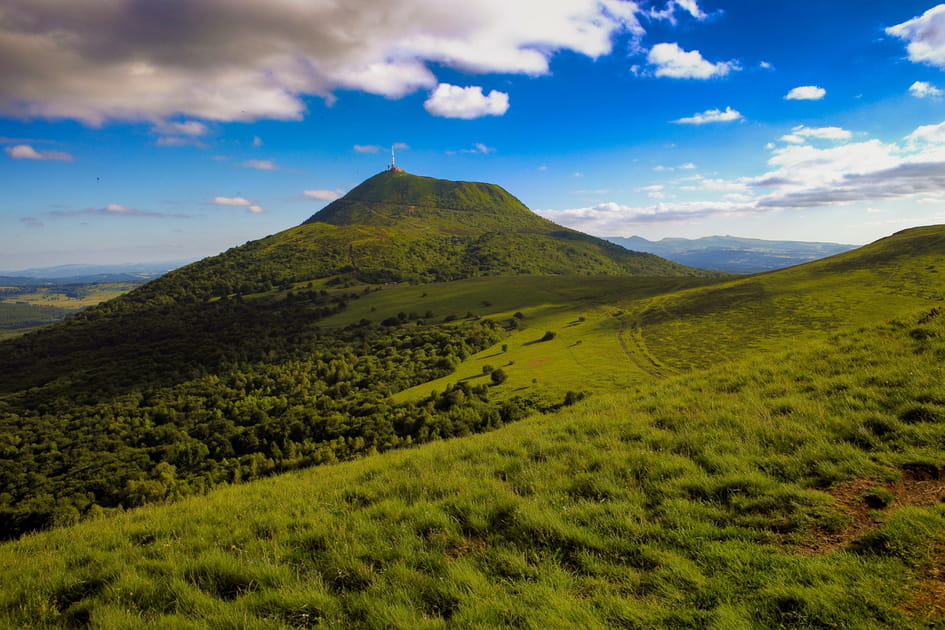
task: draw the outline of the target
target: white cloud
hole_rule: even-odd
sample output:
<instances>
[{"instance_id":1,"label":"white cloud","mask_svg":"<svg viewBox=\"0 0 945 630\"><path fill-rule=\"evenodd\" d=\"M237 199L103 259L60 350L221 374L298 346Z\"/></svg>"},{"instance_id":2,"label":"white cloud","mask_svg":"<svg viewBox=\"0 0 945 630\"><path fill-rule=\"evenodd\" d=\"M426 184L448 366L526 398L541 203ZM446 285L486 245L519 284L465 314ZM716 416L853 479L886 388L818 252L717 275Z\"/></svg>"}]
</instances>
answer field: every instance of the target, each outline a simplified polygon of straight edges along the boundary
<instances>
[{"instance_id":1,"label":"white cloud","mask_svg":"<svg viewBox=\"0 0 945 630\"><path fill-rule=\"evenodd\" d=\"M322 201L333 201L341 197L343 193L342 191L334 190L305 190L303 193L306 197Z\"/></svg>"},{"instance_id":2,"label":"white cloud","mask_svg":"<svg viewBox=\"0 0 945 630\"><path fill-rule=\"evenodd\" d=\"M233 207L245 207L249 213L258 214L264 212L263 208L249 200L242 197L228 197L216 196L209 202L214 205Z\"/></svg>"},{"instance_id":3,"label":"white cloud","mask_svg":"<svg viewBox=\"0 0 945 630\"><path fill-rule=\"evenodd\" d=\"M259 147L263 146L264 143L262 139L258 136L254 136L252 143L253 148L254 147Z\"/></svg>"},{"instance_id":4,"label":"white cloud","mask_svg":"<svg viewBox=\"0 0 945 630\"><path fill-rule=\"evenodd\" d=\"M670 0L662 10L651 8L646 14L650 19L659 20L666 20L673 24L676 24L675 12L680 9L688 13L697 20L703 20L708 17L699 6L697 0Z\"/></svg>"},{"instance_id":5,"label":"white cloud","mask_svg":"<svg viewBox=\"0 0 945 630\"><path fill-rule=\"evenodd\" d=\"M304 116L306 95L332 99L338 89L356 90L396 98L420 89L434 89L438 83L430 67L438 64L467 73L547 74L553 54L566 50L593 58L611 53L616 34L627 33L637 39L643 35L637 3L626 0L471 0L461 3L445 3L440 0L359 0L355 2L300 2L296 0L271 0L261 3L213 0L143 3L137 0L79 3L70 0L5 0L0 28L0 86L0 115L80 120L96 126L110 120L159 121L181 116L203 120L250 121L265 118L289 120Z\"/></svg>"},{"instance_id":6,"label":"white cloud","mask_svg":"<svg viewBox=\"0 0 945 630\"><path fill-rule=\"evenodd\" d=\"M730 107L726 107L725 111L717 109L708 110L704 112L696 114L690 117L681 118L672 122L679 124L684 124L699 125L711 123L729 122L743 119L742 114Z\"/></svg>"},{"instance_id":7,"label":"white cloud","mask_svg":"<svg viewBox=\"0 0 945 630\"><path fill-rule=\"evenodd\" d=\"M635 189L636 192L658 192L664 189L664 185L652 185L650 186L640 187Z\"/></svg>"},{"instance_id":8,"label":"white cloud","mask_svg":"<svg viewBox=\"0 0 945 630\"><path fill-rule=\"evenodd\" d=\"M536 210L537 213L551 220L573 228L594 234L613 235L632 234L632 226L665 222L691 222L714 216L752 213L755 209L752 204L725 201L711 202L695 201L697 202L661 202L648 206L629 206L613 202L609 202L587 207L562 210Z\"/></svg>"},{"instance_id":9,"label":"white cloud","mask_svg":"<svg viewBox=\"0 0 945 630\"><path fill-rule=\"evenodd\" d=\"M761 61L759 64L760 69L769 70L773 69L773 68L772 64L766 61Z\"/></svg>"},{"instance_id":10,"label":"white cloud","mask_svg":"<svg viewBox=\"0 0 945 630\"><path fill-rule=\"evenodd\" d=\"M695 164L691 162L686 163L682 164L678 167L681 170L692 170L697 168Z\"/></svg>"},{"instance_id":11,"label":"white cloud","mask_svg":"<svg viewBox=\"0 0 945 630\"><path fill-rule=\"evenodd\" d=\"M424 106L427 111L435 116L464 119L473 119L489 115L501 116L509 109L509 101L508 94L494 90L487 95L483 94L482 86L462 87L444 83L440 83L425 102Z\"/></svg>"},{"instance_id":12,"label":"white cloud","mask_svg":"<svg viewBox=\"0 0 945 630\"><path fill-rule=\"evenodd\" d=\"M935 125L928 125L919 127L906 137L907 142L912 146L923 144L927 145L932 144L945 144L945 122Z\"/></svg>"},{"instance_id":13,"label":"white cloud","mask_svg":"<svg viewBox=\"0 0 945 630\"><path fill-rule=\"evenodd\" d=\"M242 166L259 170L279 170L274 160L260 160L252 159L239 163Z\"/></svg>"},{"instance_id":14,"label":"white cloud","mask_svg":"<svg viewBox=\"0 0 945 630\"><path fill-rule=\"evenodd\" d=\"M910 86L909 93L918 98L934 98L942 96L943 91L927 82L917 81Z\"/></svg>"},{"instance_id":15,"label":"white cloud","mask_svg":"<svg viewBox=\"0 0 945 630\"><path fill-rule=\"evenodd\" d=\"M24 144L14 145L16 146L5 147L5 151L10 158L15 159L43 160L72 161L74 160L73 156L65 152L53 151L37 151L32 146Z\"/></svg>"},{"instance_id":16,"label":"white cloud","mask_svg":"<svg viewBox=\"0 0 945 630\"><path fill-rule=\"evenodd\" d=\"M698 4L697 0L675 0L675 4L690 13L695 18L699 20L704 20L707 16L701 9Z\"/></svg>"},{"instance_id":17,"label":"white cloud","mask_svg":"<svg viewBox=\"0 0 945 630\"><path fill-rule=\"evenodd\" d=\"M462 149L458 151L450 150L445 152L449 155L454 155L458 153L463 154L477 154L488 155L488 154L496 151L496 149L488 146L483 143L474 143L473 148Z\"/></svg>"},{"instance_id":18,"label":"white cloud","mask_svg":"<svg viewBox=\"0 0 945 630\"><path fill-rule=\"evenodd\" d=\"M819 148L806 143L783 146L771 145L767 172L757 176L727 180L705 178L698 176L687 178L679 190L688 193L725 193L720 201L708 199L661 203L644 207L626 206L614 201L584 208L541 211L544 216L569 226L599 234L630 234L635 225L657 222L692 222L718 216L752 214L788 210L802 210L856 204L872 205L889 200L912 200L917 204L941 204L945 196L945 122L917 128L897 143L885 143L873 138L851 143L852 134L838 127L811 128L799 126L794 129L799 139L817 138L844 142L827 148ZM642 193L652 187L636 189Z\"/></svg>"},{"instance_id":19,"label":"white cloud","mask_svg":"<svg viewBox=\"0 0 945 630\"><path fill-rule=\"evenodd\" d=\"M712 63L704 59L698 50L686 51L675 43L661 43L654 46L648 54L647 61L656 68L655 75L659 77L694 79L706 79L724 76L735 70L740 69L736 61Z\"/></svg>"},{"instance_id":20,"label":"white cloud","mask_svg":"<svg viewBox=\"0 0 945 630\"><path fill-rule=\"evenodd\" d=\"M911 61L945 68L945 4L940 4L928 10L922 15L905 22L886 29L887 34L897 37L908 42L907 51Z\"/></svg>"},{"instance_id":21,"label":"white cloud","mask_svg":"<svg viewBox=\"0 0 945 630\"><path fill-rule=\"evenodd\" d=\"M354 151L358 153L370 153L372 154L380 152L381 147L377 145L361 145L355 144L353 147Z\"/></svg>"},{"instance_id":22,"label":"white cloud","mask_svg":"<svg viewBox=\"0 0 945 630\"><path fill-rule=\"evenodd\" d=\"M721 179L705 178L697 176L693 180L694 183L686 186L680 186L680 190L689 191L737 192L743 192L749 189L746 181L733 181Z\"/></svg>"},{"instance_id":23,"label":"white cloud","mask_svg":"<svg viewBox=\"0 0 945 630\"><path fill-rule=\"evenodd\" d=\"M852 132L839 127L832 126L828 127L812 128L801 125L793 128L791 134L786 135L781 138L782 141L794 144L805 144L808 138L812 138L835 141L846 141L852 139Z\"/></svg>"},{"instance_id":24,"label":"white cloud","mask_svg":"<svg viewBox=\"0 0 945 630\"><path fill-rule=\"evenodd\" d=\"M242 197L228 197L216 196L209 202L215 205L230 206L249 206L253 203Z\"/></svg>"},{"instance_id":25,"label":"white cloud","mask_svg":"<svg viewBox=\"0 0 945 630\"><path fill-rule=\"evenodd\" d=\"M816 86L800 86L792 89L784 98L786 100L822 100L826 94L826 89Z\"/></svg>"},{"instance_id":26,"label":"white cloud","mask_svg":"<svg viewBox=\"0 0 945 630\"><path fill-rule=\"evenodd\" d=\"M157 134L172 136L202 136L207 134L209 130L206 124L196 121L171 122L163 121L154 126L154 130Z\"/></svg>"}]
</instances>

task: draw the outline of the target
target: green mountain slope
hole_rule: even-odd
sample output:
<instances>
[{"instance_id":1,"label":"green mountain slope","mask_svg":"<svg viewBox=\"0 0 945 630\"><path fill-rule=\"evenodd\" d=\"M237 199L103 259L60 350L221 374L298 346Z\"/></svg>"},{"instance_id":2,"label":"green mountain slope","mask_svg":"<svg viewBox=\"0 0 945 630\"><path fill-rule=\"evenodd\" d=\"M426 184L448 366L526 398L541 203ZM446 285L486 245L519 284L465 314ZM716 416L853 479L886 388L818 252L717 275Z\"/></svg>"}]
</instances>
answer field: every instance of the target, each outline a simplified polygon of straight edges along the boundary
<instances>
[{"instance_id":1,"label":"green mountain slope","mask_svg":"<svg viewBox=\"0 0 945 630\"><path fill-rule=\"evenodd\" d=\"M400 171L385 171L370 178L308 219L305 224L321 222L336 225L380 225L387 226L404 225L424 231L459 234L479 234L490 231L549 233L563 228L533 213L517 199L499 186L484 183L448 181L414 175Z\"/></svg>"},{"instance_id":2,"label":"green mountain slope","mask_svg":"<svg viewBox=\"0 0 945 630\"><path fill-rule=\"evenodd\" d=\"M207 496L99 519L0 545L0 563L9 569L0 588L0 624L10 627L88 628L223 627L282 629L304 627L388 628L919 628L938 627L945 524L943 505L945 462L945 318L936 310L906 315L890 323L845 332L780 353L592 399L571 410L525 420L492 433L315 469L212 493Z\"/></svg>"},{"instance_id":3,"label":"green mountain slope","mask_svg":"<svg viewBox=\"0 0 945 630\"><path fill-rule=\"evenodd\" d=\"M862 325L940 302L944 284L936 269L945 254L942 226L901 233L855 252L793 269L746 278L636 278L624 276L493 276L439 284L343 287L295 285L289 290L210 300L128 296L3 346L0 363L0 445L11 455L0 462L0 529L6 537L53 523L64 523L102 507L129 506L200 491L213 486L414 443L490 429L537 410L550 410L587 392L601 394L765 350L777 350L846 326Z\"/></svg>"},{"instance_id":4,"label":"green mountain slope","mask_svg":"<svg viewBox=\"0 0 945 630\"><path fill-rule=\"evenodd\" d=\"M369 179L298 227L246 244L171 273L142 289L130 299L203 299L239 293L248 294L334 276L350 280L374 283L400 281L427 282L486 276L522 274L626 274L656 276L706 276L719 275L679 265L653 255L628 251L609 242L556 225L533 213L503 189L492 184L444 181L398 172L383 172Z\"/></svg>"}]
</instances>

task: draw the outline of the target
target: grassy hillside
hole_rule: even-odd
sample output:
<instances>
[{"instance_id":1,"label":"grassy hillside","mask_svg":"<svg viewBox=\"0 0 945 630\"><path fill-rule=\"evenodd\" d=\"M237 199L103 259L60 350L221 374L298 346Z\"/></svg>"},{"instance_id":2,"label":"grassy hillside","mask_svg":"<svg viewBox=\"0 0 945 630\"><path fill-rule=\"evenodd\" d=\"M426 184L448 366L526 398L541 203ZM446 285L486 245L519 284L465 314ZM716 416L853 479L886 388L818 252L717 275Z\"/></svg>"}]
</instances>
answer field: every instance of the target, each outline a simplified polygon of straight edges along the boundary
<instances>
[{"instance_id":1,"label":"grassy hillside","mask_svg":"<svg viewBox=\"0 0 945 630\"><path fill-rule=\"evenodd\" d=\"M170 273L135 293L130 300L147 301L165 298L198 300L236 294L246 295L336 276L340 280L374 283L406 281L417 282L447 281L474 277L525 274L589 274L667 276L708 276L719 275L679 265L653 255L629 251L611 243L557 225L535 214L501 188L492 184L444 181L398 172L386 172L374 176L297 227L239 247Z\"/></svg>"},{"instance_id":2,"label":"grassy hillside","mask_svg":"<svg viewBox=\"0 0 945 630\"><path fill-rule=\"evenodd\" d=\"M171 628L574 628L924 628L941 626L942 564L945 559L945 317L937 310L914 313L882 325L848 329L775 356L770 355L594 398L555 415L535 417L484 435L443 442L230 488L168 506L153 506L0 545L0 562L6 569L0 592L0 623L8 627Z\"/></svg>"},{"instance_id":3,"label":"grassy hillside","mask_svg":"<svg viewBox=\"0 0 945 630\"><path fill-rule=\"evenodd\" d=\"M8 537L46 525L71 522L100 508L126 507L202 491L213 486L429 440L491 429L534 411L553 409L584 395L610 392L761 352L788 348L846 326L864 324L940 303L943 287L935 267L945 251L941 227L906 232L851 254L794 269L742 279L551 276L499 276L436 284L333 287L328 280L255 295L209 301L175 302L164 295L130 309L120 300L5 346L0 362L0 444L10 456L0 461L0 533Z\"/></svg>"}]
</instances>

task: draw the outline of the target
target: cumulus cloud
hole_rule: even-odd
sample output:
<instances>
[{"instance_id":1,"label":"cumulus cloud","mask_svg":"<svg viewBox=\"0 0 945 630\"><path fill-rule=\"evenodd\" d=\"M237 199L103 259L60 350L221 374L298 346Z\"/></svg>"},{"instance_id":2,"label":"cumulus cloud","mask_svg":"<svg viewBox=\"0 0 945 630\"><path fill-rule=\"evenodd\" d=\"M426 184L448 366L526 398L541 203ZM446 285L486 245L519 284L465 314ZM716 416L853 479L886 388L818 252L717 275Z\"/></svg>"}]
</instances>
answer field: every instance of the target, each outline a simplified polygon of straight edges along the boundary
<instances>
[{"instance_id":1,"label":"cumulus cloud","mask_svg":"<svg viewBox=\"0 0 945 630\"><path fill-rule=\"evenodd\" d=\"M434 115L448 118L473 119L489 115L501 116L509 109L509 99L508 94L494 90L490 91L488 95L484 95L482 87L478 86L462 87L449 84L440 83L424 103L425 110Z\"/></svg>"},{"instance_id":2,"label":"cumulus cloud","mask_svg":"<svg viewBox=\"0 0 945 630\"><path fill-rule=\"evenodd\" d=\"M794 144L804 144L808 138L812 138L835 141L846 141L852 139L852 132L839 127L832 126L828 127L812 128L801 125L793 128L791 133L782 137L780 140Z\"/></svg>"},{"instance_id":3,"label":"cumulus cloud","mask_svg":"<svg viewBox=\"0 0 945 630\"><path fill-rule=\"evenodd\" d=\"M247 206L252 205L250 201L242 197L230 197L216 196L209 202L215 205L228 206Z\"/></svg>"},{"instance_id":4,"label":"cumulus cloud","mask_svg":"<svg viewBox=\"0 0 945 630\"><path fill-rule=\"evenodd\" d=\"M675 0L674 4L687 11L693 17L699 20L704 20L707 16L700 8L696 0Z\"/></svg>"},{"instance_id":5,"label":"cumulus cloud","mask_svg":"<svg viewBox=\"0 0 945 630\"><path fill-rule=\"evenodd\" d=\"M945 68L945 4L939 4L919 16L900 24L886 28L886 32L907 42L907 52L911 61Z\"/></svg>"},{"instance_id":6,"label":"cumulus cloud","mask_svg":"<svg viewBox=\"0 0 945 630\"><path fill-rule=\"evenodd\" d=\"M649 63L655 67L655 76L660 77L691 79L707 79L724 76L735 70L740 69L738 63L734 61L713 63L704 59L698 50L686 51L675 43L661 43L656 45L649 51L647 59Z\"/></svg>"},{"instance_id":7,"label":"cumulus cloud","mask_svg":"<svg viewBox=\"0 0 945 630\"><path fill-rule=\"evenodd\" d=\"M899 142L888 143L875 139L852 142L853 134L838 127L811 128L800 126L793 130L799 139L818 138L843 142L823 149L806 143L783 146L771 145L766 171L760 175L727 180L694 176L674 183L675 190L688 195L701 192L708 198L714 193L723 195L720 200L705 199L660 203L644 207L628 206L613 202L582 208L542 211L543 215L566 225L598 234L623 234L632 232L632 226L646 223L700 220L715 216L812 209L859 203L868 204L889 200L913 199L917 203L945 198L945 123L918 127ZM647 186L638 191L652 190Z\"/></svg>"},{"instance_id":8,"label":"cumulus cloud","mask_svg":"<svg viewBox=\"0 0 945 630\"><path fill-rule=\"evenodd\" d=\"M800 86L792 89L784 98L786 100L822 100L826 94L826 89L816 86Z\"/></svg>"},{"instance_id":9,"label":"cumulus cloud","mask_svg":"<svg viewBox=\"0 0 945 630\"><path fill-rule=\"evenodd\" d=\"M748 191L748 185L746 181L733 181L716 178L705 178L700 176L696 176L691 179L689 184L680 186L680 190L689 191L737 192Z\"/></svg>"},{"instance_id":10,"label":"cumulus cloud","mask_svg":"<svg viewBox=\"0 0 945 630\"><path fill-rule=\"evenodd\" d=\"M907 142L912 146L924 144L927 145L945 144L945 122L935 125L927 125L919 127L906 137Z\"/></svg>"},{"instance_id":11,"label":"cumulus cloud","mask_svg":"<svg viewBox=\"0 0 945 630\"><path fill-rule=\"evenodd\" d=\"M305 197L322 201L333 201L339 198L343 195L343 191L337 190L323 190L305 190L303 193Z\"/></svg>"},{"instance_id":12,"label":"cumulus cloud","mask_svg":"<svg viewBox=\"0 0 945 630\"><path fill-rule=\"evenodd\" d=\"M355 3L276 0L258 3L221 0L142 2L136 0L78 3L68 0L5 0L0 28L0 115L76 119L96 126L115 119L158 121L180 116L214 121L250 121L264 118L290 120L304 116L306 95L332 99L336 90L356 90L394 98L422 89L435 89L438 81L429 67L440 64L467 73L513 73L535 75L548 73L551 56L564 49L593 58L610 53L616 34L643 35L637 3L627 0L516 0L471 0L458 4L432 0L359 0ZM696 3L686 0L681 6L698 12Z\"/></svg>"},{"instance_id":13,"label":"cumulus cloud","mask_svg":"<svg viewBox=\"0 0 945 630\"><path fill-rule=\"evenodd\" d=\"M4 148L6 153L11 159L43 160L66 161L74 161L73 156L67 153L58 151L37 151L32 146L25 144L20 144Z\"/></svg>"},{"instance_id":14,"label":"cumulus cloud","mask_svg":"<svg viewBox=\"0 0 945 630\"><path fill-rule=\"evenodd\" d=\"M353 147L354 151L358 153L370 153L372 154L380 152L381 147L377 145L363 145L355 144Z\"/></svg>"},{"instance_id":15,"label":"cumulus cloud","mask_svg":"<svg viewBox=\"0 0 945 630\"><path fill-rule=\"evenodd\" d=\"M241 162L240 165L242 166L259 170L279 170L274 160L262 160L252 159Z\"/></svg>"},{"instance_id":16,"label":"cumulus cloud","mask_svg":"<svg viewBox=\"0 0 945 630\"><path fill-rule=\"evenodd\" d=\"M706 13L699 7L697 0L670 0L662 10L651 8L646 14L650 19L666 20L674 24L676 23L675 15L678 10L686 12L694 18L701 21L708 17Z\"/></svg>"},{"instance_id":17,"label":"cumulus cloud","mask_svg":"<svg viewBox=\"0 0 945 630\"><path fill-rule=\"evenodd\" d=\"M936 98L942 96L942 90L927 82L917 81L910 86L909 93L918 98Z\"/></svg>"},{"instance_id":18,"label":"cumulus cloud","mask_svg":"<svg viewBox=\"0 0 945 630\"><path fill-rule=\"evenodd\" d=\"M678 119L672 122L679 124L684 124L699 125L711 123L729 122L743 119L742 113L727 106L724 111L717 109L708 110L704 112L695 114L692 116Z\"/></svg>"},{"instance_id":19,"label":"cumulus cloud","mask_svg":"<svg viewBox=\"0 0 945 630\"><path fill-rule=\"evenodd\" d=\"M216 196L209 202L214 205L234 207L245 207L249 213L257 214L265 212L262 207L242 197L230 197Z\"/></svg>"}]
</instances>

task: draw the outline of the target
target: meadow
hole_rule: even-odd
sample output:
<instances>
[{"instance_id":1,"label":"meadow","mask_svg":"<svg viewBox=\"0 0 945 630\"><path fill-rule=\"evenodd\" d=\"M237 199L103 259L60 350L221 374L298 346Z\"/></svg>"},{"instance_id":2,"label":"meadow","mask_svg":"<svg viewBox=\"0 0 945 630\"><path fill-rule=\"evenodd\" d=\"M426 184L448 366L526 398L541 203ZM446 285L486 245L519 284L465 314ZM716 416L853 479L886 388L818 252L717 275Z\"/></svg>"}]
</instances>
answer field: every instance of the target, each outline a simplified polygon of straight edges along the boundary
<instances>
[{"instance_id":1,"label":"meadow","mask_svg":"<svg viewBox=\"0 0 945 630\"><path fill-rule=\"evenodd\" d=\"M774 356L750 359L592 398L560 412L530 418L487 434L445 441L241 485L167 505L143 508L25 537L0 547L4 576L0 590L0 624L10 627L169 628L566 628L929 628L941 623L942 563L945 558L945 362L945 319L937 309L913 313L880 325L852 328Z\"/></svg>"}]
</instances>

